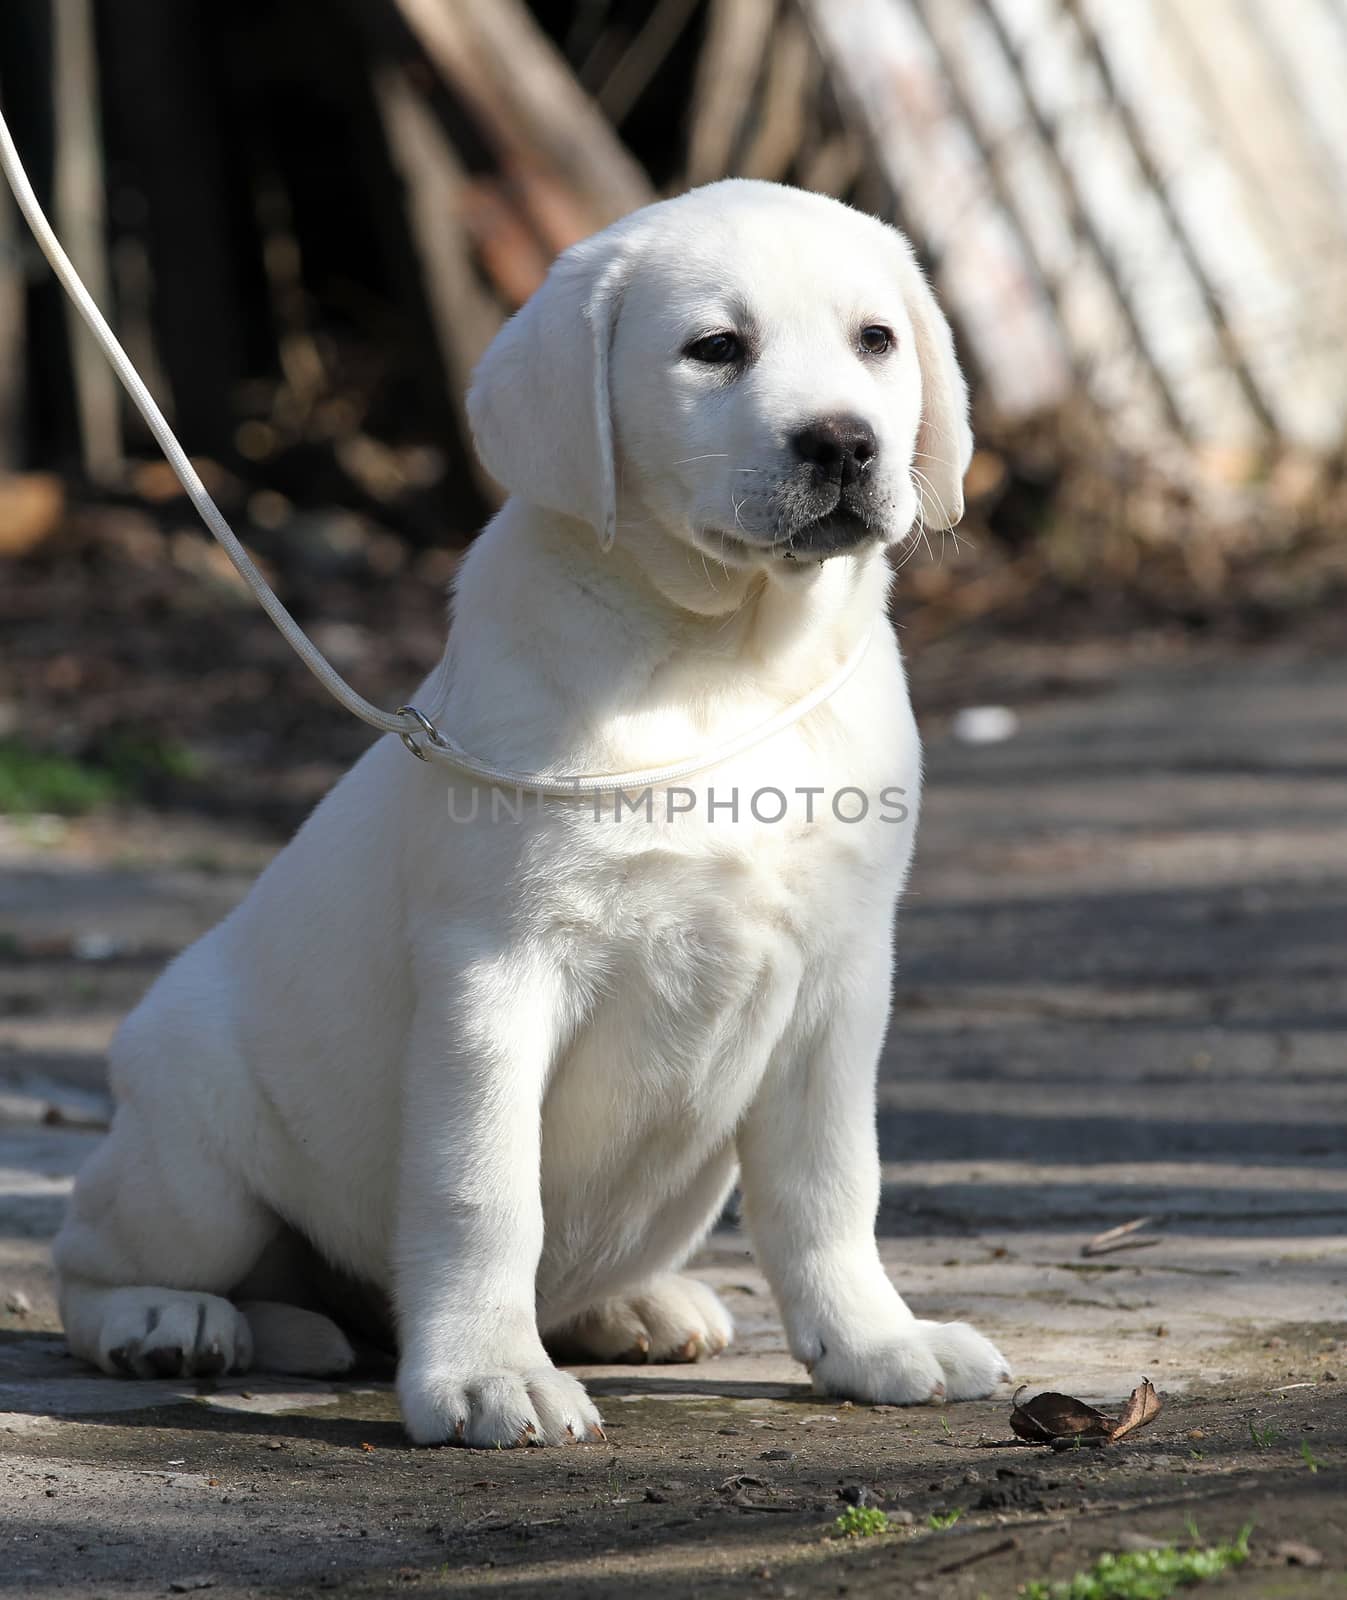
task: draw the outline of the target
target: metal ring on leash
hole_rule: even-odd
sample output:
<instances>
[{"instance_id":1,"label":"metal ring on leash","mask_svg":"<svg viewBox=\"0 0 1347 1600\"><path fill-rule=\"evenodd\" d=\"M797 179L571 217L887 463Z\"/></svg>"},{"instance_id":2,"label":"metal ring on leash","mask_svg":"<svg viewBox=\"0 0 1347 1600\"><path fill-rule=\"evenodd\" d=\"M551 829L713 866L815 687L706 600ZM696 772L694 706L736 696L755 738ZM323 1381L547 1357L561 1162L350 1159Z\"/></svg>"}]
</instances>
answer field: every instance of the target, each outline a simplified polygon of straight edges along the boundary
<instances>
[{"instance_id":1,"label":"metal ring on leash","mask_svg":"<svg viewBox=\"0 0 1347 1600\"><path fill-rule=\"evenodd\" d=\"M395 714L414 719L428 742L437 747L445 749L449 748L448 742L433 723L417 707L407 704L398 707ZM416 743L414 735L411 731L401 731L399 735L405 747L420 761L430 760L424 750Z\"/></svg>"}]
</instances>

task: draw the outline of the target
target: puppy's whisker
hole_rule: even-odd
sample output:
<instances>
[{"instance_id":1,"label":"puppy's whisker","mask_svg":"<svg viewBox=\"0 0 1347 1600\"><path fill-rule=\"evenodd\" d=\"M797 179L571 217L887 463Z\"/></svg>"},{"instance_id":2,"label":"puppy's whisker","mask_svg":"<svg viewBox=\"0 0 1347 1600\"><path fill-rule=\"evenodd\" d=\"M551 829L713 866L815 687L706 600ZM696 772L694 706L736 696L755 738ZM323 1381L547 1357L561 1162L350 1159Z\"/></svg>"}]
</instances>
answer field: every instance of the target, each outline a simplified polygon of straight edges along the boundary
<instances>
[{"instance_id":1,"label":"puppy's whisker","mask_svg":"<svg viewBox=\"0 0 1347 1600\"><path fill-rule=\"evenodd\" d=\"M917 450L913 453L918 457L933 462L939 465L949 466L953 467L956 464L946 458L940 457L925 451Z\"/></svg>"},{"instance_id":2,"label":"puppy's whisker","mask_svg":"<svg viewBox=\"0 0 1347 1600\"><path fill-rule=\"evenodd\" d=\"M719 633L724 633L748 605L751 591L746 589L739 602L726 616L717 631Z\"/></svg>"},{"instance_id":3,"label":"puppy's whisker","mask_svg":"<svg viewBox=\"0 0 1347 1600\"><path fill-rule=\"evenodd\" d=\"M918 509L914 524L918 536L910 542L906 550L894 566L895 575L902 570L915 555L920 548L922 542L926 540L926 528L919 497Z\"/></svg>"},{"instance_id":4,"label":"puppy's whisker","mask_svg":"<svg viewBox=\"0 0 1347 1600\"><path fill-rule=\"evenodd\" d=\"M951 522L942 499L935 490L928 477L914 466L910 469L914 485L917 489L919 501L924 499L927 493L934 502L940 514L942 522L947 524Z\"/></svg>"},{"instance_id":5,"label":"puppy's whisker","mask_svg":"<svg viewBox=\"0 0 1347 1600\"><path fill-rule=\"evenodd\" d=\"M907 550L895 564L894 569L895 574L901 571L908 563L919 548L919 544L914 542L909 545Z\"/></svg>"}]
</instances>

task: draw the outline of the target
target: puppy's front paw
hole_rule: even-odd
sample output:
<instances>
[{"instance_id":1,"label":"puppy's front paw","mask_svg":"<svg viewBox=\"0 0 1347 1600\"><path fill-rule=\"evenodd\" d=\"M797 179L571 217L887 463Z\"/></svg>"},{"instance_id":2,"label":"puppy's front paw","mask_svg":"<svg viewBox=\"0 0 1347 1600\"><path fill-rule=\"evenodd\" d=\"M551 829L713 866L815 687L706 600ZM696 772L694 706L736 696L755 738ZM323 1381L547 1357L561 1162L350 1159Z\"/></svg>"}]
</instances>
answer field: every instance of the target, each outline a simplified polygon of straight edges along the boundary
<instances>
[{"instance_id":1,"label":"puppy's front paw","mask_svg":"<svg viewBox=\"0 0 1347 1600\"><path fill-rule=\"evenodd\" d=\"M580 1382L546 1363L530 1368L482 1370L470 1374L443 1372L399 1373L398 1392L406 1430L415 1443L427 1445L459 1444L477 1448L507 1448L604 1439L600 1416Z\"/></svg>"},{"instance_id":2,"label":"puppy's front paw","mask_svg":"<svg viewBox=\"0 0 1347 1600\"><path fill-rule=\"evenodd\" d=\"M903 1405L987 1397L999 1382L1010 1377L1007 1362L994 1345L967 1324L918 1321L899 1327L889 1339L852 1345L842 1342L826 1347L810 1371L817 1392L871 1403Z\"/></svg>"}]
</instances>

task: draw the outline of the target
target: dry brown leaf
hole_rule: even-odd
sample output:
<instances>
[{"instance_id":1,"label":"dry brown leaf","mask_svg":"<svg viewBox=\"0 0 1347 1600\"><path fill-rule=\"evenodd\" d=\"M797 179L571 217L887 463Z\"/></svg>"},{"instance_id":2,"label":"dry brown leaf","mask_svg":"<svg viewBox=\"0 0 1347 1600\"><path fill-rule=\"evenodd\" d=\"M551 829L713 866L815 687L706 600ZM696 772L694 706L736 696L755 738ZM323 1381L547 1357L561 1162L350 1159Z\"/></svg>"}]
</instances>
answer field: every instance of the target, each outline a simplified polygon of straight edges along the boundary
<instances>
[{"instance_id":1,"label":"dry brown leaf","mask_svg":"<svg viewBox=\"0 0 1347 1600\"><path fill-rule=\"evenodd\" d=\"M61 480L52 473L27 473L12 475L0 475L0 558L17 558L26 555L59 529L65 506L65 493Z\"/></svg>"},{"instance_id":2,"label":"dry brown leaf","mask_svg":"<svg viewBox=\"0 0 1347 1600\"><path fill-rule=\"evenodd\" d=\"M1160 1397L1149 1379L1143 1378L1141 1385L1133 1390L1117 1423L1110 1434L1110 1442L1116 1442L1132 1431L1149 1424L1160 1412L1163 1406Z\"/></svg>"},{"instance_id":3,"label":"dry brown leaf","mask_svg":"<svg viewBox=\"0 0 1347 1600\"><path fill-rule=\"evenodd\" d=\"M1016 1392L1009 1425L1018 1437L1034 1444L1051 1444L1059 1440L1074 1438L1115 1442L1154 1420L1161 1410L1161 1399L1148 1377L1132 1392L1119 1418L1113 1418L1077 1398L1050 1391L1039 1394L1023 1405L1018 1400L1023 1388Z\"/></svg>"},{"instance_id":4,"label":"dry brown leaf","mask_svg":"<svg viewBox=\"0 0 1347 1600\"><path fill-rule=\"evenodd\" d=\"M1050 1391L1039 1394L1022 1406L1018 1403L1022 1388L1016 1392L1009 1424L1016 1435L1032 1443L1050 1443L1056 1439L1074 1437L1108 1438L1115 1424L1114 1420L1076 1398Z\"/></svg>"}]
</instances>

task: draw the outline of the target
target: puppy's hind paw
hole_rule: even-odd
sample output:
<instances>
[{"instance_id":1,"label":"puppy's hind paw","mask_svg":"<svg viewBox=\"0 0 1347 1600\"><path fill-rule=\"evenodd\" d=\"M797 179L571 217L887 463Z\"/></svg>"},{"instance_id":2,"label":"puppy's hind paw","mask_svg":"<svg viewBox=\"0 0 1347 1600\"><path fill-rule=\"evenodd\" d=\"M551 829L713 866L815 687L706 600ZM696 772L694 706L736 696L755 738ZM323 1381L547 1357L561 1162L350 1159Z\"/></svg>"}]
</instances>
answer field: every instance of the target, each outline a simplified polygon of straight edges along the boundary
<instances>
[{"instance_id":1,"label":"puppy's hind paw","mask_svg":"<svg viewBox=\"0 0 1347 1600\"><path fill-rule=\"evenodd\" d=\"M654 1278L629 1295L599 1302L566 1326L547 1334L547 1349L559 1359L620 1363L676 1363L696 1361L718 1354L732 1341L733 1325L728 1312L714 1291L694 1278L676 1274L667 1274Z\"/></svg>"},{"instance_id":2,"label":"puppy's hind paw","mask_svg":"<svg viewBox=\"0 0 1347 1600\"><path fill-rule=\"evenodd\" d=\"M177 1378L206 1377L247 1370L253 1359L251 1328L233 1304L220 1296L153 1287L102 1291L96 1350L76 1350L109 1374L140 1378Z\"/></svg>"},{"instance_id":3,"label":"puppy's hind paw","mask_svg":"<svg viewBox=\"0 0 1347 1600\"><path fill-rule=\"evenodd\" d=\"M336 1376L348 1371L355 1365L355 1354L346 1336L333 1321L315 1312L280 1303L252 1301L241 1303L239 1309L245 1316L252 1333L254 1350L253 1364L256 1370L307 1376Z\"/></svg>"}]
</instances>

